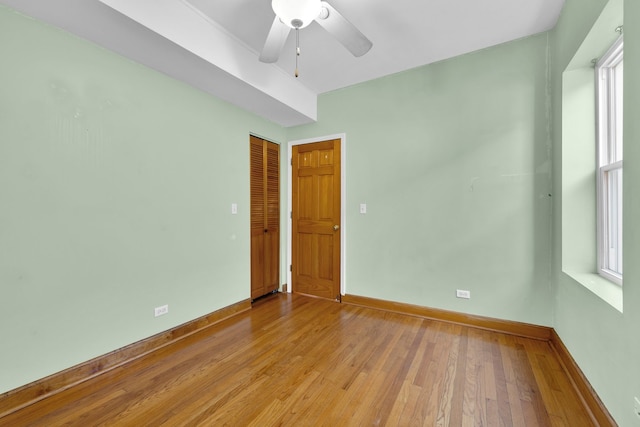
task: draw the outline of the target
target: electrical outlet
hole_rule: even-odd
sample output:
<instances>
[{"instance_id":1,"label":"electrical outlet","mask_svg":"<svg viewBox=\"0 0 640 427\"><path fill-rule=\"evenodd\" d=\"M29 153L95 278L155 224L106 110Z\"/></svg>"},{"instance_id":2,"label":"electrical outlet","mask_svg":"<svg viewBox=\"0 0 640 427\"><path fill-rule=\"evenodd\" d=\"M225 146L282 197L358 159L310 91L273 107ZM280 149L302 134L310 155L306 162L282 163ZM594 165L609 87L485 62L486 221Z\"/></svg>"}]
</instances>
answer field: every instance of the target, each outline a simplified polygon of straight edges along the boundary
<instances>
[{"instance_id":1,"label":"electrical outlet","mask_svg":"<svg viewBox=\"0 0 640 427\"><path fill-rule=\"evenodd\" d=\"M154 310L154 316L156 317L167 314L168 312L168 305L162 305L164 306L156 307Z\"/></svg>"},{"instance_id":2,"label":"electrical outlet","mask_svg":"<svg viewBox=\"0 0 640 427\"><path fill-rule=\"evenodd\" d=\"M359 207L359 210L360 214L366 214L367 212L367 207L366 203L361 203Z\"/></svg>"},{"instance_id":3,"label":"electrical outlet","mask_svg":"<svg viewBox=\"0 0 640 427\"><path fill-rule=\"evenodd\" d=\"M636 416L640 418L640 400L638 397L634 397L634 411L636 415Z\"/></svg>"},{"instance_id":4,"label":"electrical outlet","mask_svg":"<svg viewBox=\"0 0 640 427\"><path fill-rule=\"evenodd\" d=\"M460 289L456 290L456 297L459 298L470 299L470 291L468 290L458 290Z\"/></svg>"}]
</instances>

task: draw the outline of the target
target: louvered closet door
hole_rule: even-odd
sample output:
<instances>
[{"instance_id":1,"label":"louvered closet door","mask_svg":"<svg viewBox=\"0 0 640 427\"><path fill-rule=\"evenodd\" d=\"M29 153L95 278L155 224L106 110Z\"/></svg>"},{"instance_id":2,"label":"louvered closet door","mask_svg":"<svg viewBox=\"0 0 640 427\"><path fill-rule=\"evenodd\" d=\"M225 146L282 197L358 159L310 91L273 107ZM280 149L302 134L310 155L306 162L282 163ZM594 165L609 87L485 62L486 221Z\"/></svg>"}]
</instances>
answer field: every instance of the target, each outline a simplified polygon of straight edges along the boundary
<instances>
[{"instance_id":1,"label":"louvered closet door","mask_svg":"<svg viewBox=\"0 0 640 427\"><path fill-rule=\"evenodd\" d=\"M254 299L278 289L279 285L280 220L279 209L280 194L279 189L279 146L251 135L250 142L250 151L251 173L250 177L251 205L251 298Z\"/></svg>"}]
</instances>

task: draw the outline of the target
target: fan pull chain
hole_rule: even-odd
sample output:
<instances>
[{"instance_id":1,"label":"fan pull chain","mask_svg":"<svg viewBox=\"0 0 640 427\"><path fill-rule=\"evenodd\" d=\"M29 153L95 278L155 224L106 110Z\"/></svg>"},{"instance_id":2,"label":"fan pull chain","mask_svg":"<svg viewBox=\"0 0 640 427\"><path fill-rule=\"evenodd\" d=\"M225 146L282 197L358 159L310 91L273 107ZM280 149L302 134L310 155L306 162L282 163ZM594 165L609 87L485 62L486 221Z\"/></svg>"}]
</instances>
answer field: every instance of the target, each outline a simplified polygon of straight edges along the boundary
<instances>
[{"instance_id":1,"label":"fan pull chain","mask_svg":"<svg viewBox=\"0 0 640 427\"><path fill-rule=\"evenodd\" d=\"M296 63L295 74L294 74L296 78L299 76L298 67L298 58L300 55L299 36L299 28L296 28Z\"/></svg>"}]
</instances>

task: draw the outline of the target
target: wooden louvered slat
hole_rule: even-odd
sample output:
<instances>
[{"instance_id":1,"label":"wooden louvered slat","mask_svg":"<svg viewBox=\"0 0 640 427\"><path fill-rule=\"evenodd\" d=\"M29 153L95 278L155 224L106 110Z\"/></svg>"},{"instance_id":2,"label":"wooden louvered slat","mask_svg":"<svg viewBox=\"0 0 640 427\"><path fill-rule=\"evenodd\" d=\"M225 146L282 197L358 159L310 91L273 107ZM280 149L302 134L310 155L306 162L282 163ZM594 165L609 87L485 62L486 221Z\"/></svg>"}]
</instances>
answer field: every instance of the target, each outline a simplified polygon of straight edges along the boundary
<instances>
[{"instance_id":1,"label":"wooden louvered slat","mask_svg":"<svg viewBox=\"0 0 640 427\"><path fill-rule=\"evenodd\" d=\"M278 146L274 144L270 144L271 146L267 146L267 164L266 183L267 195L266 199L267 219L266 224L268 229L279 227L279 207L280 203L279 182L279 155Z\"/></svg>"},{"instance_id":2,"label":"wooden louvered slat","mask_svg":"<svg viewBox=\"0 0 640 427\"><path fill-rule=\"evenodd\" d=\"M252 136L250 147L250 184L251 228L263 228L265 222L264 199L264 187L263 146L262 141Z\"/></svg>"}]
</instances>

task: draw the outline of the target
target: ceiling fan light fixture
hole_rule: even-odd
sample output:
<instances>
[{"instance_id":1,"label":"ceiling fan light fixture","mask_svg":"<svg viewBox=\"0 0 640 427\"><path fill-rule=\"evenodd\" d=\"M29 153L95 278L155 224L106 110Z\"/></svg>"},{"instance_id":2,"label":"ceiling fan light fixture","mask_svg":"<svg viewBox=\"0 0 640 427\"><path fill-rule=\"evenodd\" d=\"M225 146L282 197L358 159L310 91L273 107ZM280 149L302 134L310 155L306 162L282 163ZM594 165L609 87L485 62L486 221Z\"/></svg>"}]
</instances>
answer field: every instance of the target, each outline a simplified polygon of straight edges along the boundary
<instances>
[{"instance_id":1,"label":"ceiling fan light fixture","mask_svg":"<svg viewBox=\"0 0 640 427\"><path fill-rule=\"evenodd\" d=\"M283 23L292 28L303 28L307 26L320 15L321 9L321 0L272 0L272 8L276 15L280 18Z\"/></svg>"}]
</instances>

